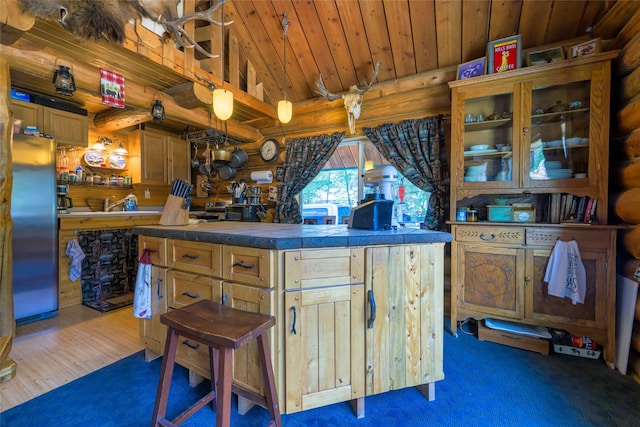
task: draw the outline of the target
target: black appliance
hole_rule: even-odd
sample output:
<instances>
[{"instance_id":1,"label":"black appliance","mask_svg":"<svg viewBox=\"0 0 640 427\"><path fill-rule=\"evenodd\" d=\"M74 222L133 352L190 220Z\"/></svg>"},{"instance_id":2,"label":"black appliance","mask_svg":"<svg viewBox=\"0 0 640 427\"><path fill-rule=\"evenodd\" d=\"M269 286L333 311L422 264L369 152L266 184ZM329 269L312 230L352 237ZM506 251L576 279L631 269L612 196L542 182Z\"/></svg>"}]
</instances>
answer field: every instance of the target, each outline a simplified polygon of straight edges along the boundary
<instances>
[{"instance_id":1,"label":"black appliance","mask_svg":"<svg viewBox=\"0 0 640 427\"><path fill-rule=\"evenodd\" d=\"M225 207L225 220L228 221L256 222L260 222L260 218L257 212L266 212L267 208L266 205L260 204L230 204Z\"/></svg>"},{"instance_id":2,"label":"black appliance","mask_svg":"<svg viewBox=\"0 0 640 427\"><path fill-rule=\"evenodd\" d=\"M386 200L383 194L378 193L367 194L360 204L351 210L348 228L377 230L390 228L392 224L393 204L393 200Z\"/></svg>"}]
</instances>

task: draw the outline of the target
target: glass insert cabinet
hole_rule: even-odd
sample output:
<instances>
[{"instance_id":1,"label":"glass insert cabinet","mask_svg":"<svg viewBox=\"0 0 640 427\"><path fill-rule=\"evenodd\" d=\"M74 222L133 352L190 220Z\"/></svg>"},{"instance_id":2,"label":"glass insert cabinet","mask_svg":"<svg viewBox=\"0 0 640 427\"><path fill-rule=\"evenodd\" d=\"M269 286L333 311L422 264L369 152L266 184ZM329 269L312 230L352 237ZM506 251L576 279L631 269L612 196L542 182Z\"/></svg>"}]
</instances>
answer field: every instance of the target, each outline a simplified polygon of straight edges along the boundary
<instances>
[{"instance_id":1,"label":"glass insert cabinet","mask_svg":"<svg viewBox=\"0 0 640 427\"><path fill-rule=\"evenodd\" d=\"M453 235L451 277L451 323L454 331L458 322L468 318L483 319L488 317L566 330L576 335L587 335L603 346L605 360L613 367L615 332L615 262L616 228L608 224L608 176L611 62L618 52L606 52L585 57L449 82L452 98L450 224ZM543 279L548 259L557 240L575 240L580 248L583 263L589 272L585 303L575 307L569 298L560 298L547 294L548 285Z\"/></svg>"}]
</instances>

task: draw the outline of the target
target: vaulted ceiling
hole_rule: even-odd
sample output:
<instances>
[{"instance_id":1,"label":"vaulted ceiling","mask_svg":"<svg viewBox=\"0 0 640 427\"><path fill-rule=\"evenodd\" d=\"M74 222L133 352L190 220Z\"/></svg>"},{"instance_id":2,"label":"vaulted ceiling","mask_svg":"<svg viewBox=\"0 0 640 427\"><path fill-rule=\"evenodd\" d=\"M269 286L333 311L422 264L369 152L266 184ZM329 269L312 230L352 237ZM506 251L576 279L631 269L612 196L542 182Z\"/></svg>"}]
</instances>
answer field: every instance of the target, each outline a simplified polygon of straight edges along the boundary
<instances>
[{"instance_id":1,"label":"vaulted ceiling","mask_svg":"<svg viewBox=\"0 0 640 427\"><path fill-rule=\"evenodd\" d=\"M289 0L227 0L224 7L225 21L233 21L225 31L227 61L232 47L238 52L236 64L226 66L226 79L230 79L230 71L237 70L239 90L246 91L254 69L256 82L263 86L264 105L270 109L282 98L285 48L282 23L285 12L289 23L286 47L286 92L289 99L298 103L317 98L316 83L320 72L329 92L340 93L370 80L375 62L382 61L377 83L388 82L431 71L447 68L485 55L487 41L521 33L524 49L570 40L582 36L609 39L616 36L598 31L599 22L615 20L616 24L605 28L621 28L640 2L629 2L632 6L611 10L616 0L386 0L364 1L336 0L309 1ZM194 76L184 75L140 57L108 41L94 42L78 41L56 23L37 20L36 25L23 36L28 41L92 65L122 72L127 80L155 91L166 91L184 82L198 80ZM49 80L12 66L12 84L19 88L52 94ZM94 114L110 109L100 103L98 88L76 92L72 100ZM197 38L214 53L220 53L220 27L207 28L206 23L198 22L195 29ZM262 120L269 117L264 108L240 108L232 119L260 130ZM220 76L220 59L202 59L200 64L214 75ZM206 9L213 1L185 0L194 2L196 11ZM175 122L175 128L184 127L183 123ZM217 18L222 19L218 9Z\"/></svg>"}]
</instances>

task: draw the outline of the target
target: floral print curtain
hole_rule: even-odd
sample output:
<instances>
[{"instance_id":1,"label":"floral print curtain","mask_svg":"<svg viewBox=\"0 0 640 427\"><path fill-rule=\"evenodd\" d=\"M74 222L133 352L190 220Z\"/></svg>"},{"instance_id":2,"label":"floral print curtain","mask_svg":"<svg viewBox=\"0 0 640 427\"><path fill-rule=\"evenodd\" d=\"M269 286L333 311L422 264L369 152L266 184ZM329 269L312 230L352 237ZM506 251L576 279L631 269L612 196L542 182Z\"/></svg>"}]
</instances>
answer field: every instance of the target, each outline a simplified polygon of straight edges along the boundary
<instances>
[{"instance_id":1,"label":"floral print curtain","mask_svg":"<svg viewBox=\"0 0 640 427\"><path fill-rule=\"evenodd\" d=\"M335 151L344 138L345 132L329 135L324 135L294 139L286 142L286 154L283 166L283 178L279 186L279 194L274 217L274 223L302 224L302 218L299 205L295 197L315 178Z\"/></svg>"},{"instance_id":2,"label":"floral print curtain","mask_svg":"<svg viewBox=\"0 0 640 427\"><path fill-rule=\"evenodd\" d=\"M447 216L449 193L449 179L445 153L443 120L441 116L385 124L374 128L363 128L363 132L380 152L402 175L419 188L425 191L431 192L424 224L428 229L444 231Z\"/></svg>"}]
</instances>

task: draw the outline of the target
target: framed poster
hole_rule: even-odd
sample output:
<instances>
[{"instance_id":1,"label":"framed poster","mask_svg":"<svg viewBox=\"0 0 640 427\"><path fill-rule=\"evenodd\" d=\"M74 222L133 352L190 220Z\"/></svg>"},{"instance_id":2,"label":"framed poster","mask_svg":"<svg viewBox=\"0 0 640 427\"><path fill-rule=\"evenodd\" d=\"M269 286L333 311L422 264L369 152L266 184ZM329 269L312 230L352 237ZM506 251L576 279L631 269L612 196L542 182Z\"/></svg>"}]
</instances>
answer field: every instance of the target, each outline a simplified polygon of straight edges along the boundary
<instances>
[{"instance_id":1,"label":"framed poster","mask_svg":"<svg viewBox=\"0 0 640 427\"><path fill-rule=\"evenodd\" d=\"M535 51L527 53L526 58L526 65L530 66L556 62L565 60L564 53L562 47L551 48L551 49Z\"/></svg>"},{"instance_id":2,"label":"framed poster","mask_svg":"<svg viewBox=\"0 0 640 427\"><path fill-rule=\"evenodd\" d=\"M600 52L600 38L595 39L578 44L571 47L571 58L576 58L593 54Z\"/></svg>"},{"instance_id":3,"label":"framed poster","mask_svg":"<svg viewBox=\"0 0 640 427\"><path fill-rule=\"evenodd\" d=\"M485 73L486 63L486 57L481 57L483 58L476 59L472 61L466 62L459 65L457 71L457 80L461 80L482 75L486 74Z\"/></svg>"},{"instance_id":4,"label":"framed poster","mask_svg":"<svg viewBox=\"0 0 640 427\"><path fill-rule=\"evenodd\" d=\"M522 48L521 35L516 35L514 36L508 37L489 42L488 45L488 64L487 73L489 74L515 70L516 69L521 68L521 50Z\"/></svg>"}]
</instances>

